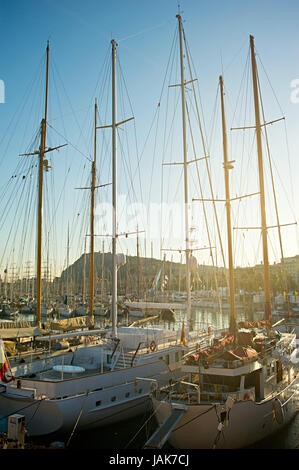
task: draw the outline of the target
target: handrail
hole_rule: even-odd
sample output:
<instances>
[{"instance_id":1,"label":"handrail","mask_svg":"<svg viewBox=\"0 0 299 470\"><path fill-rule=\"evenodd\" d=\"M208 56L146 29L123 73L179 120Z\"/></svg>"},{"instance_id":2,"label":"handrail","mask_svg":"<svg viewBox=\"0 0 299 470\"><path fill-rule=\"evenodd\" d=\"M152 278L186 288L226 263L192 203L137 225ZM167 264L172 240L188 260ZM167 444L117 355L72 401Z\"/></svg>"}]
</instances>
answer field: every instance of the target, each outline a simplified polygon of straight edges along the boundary
<instances>
[{"instance_id":1,"label":"handrail","mask_svg":"<svg viewBox=\"0 0 299 470\"><path fill-rule=\"evenodd\" d=\"M143 344L143 342L140 342L137 347L131 362L131 367L132 367L137 354L139 349L140 349L141 344Z\"/></svg>"},{"instance_id":2,"label":"handrail","mask_svg":"<svg viewBox=\"0 0 299 470\"><path fill-rule=\"evenodd\" d=\"M158 383L157 379L150 378L136 377L134 383L137 387L137 382L138 380L142 381L146 381L151 382L155 385L155 391L159 390L158 389Z\"/></svg>"},{"instance_id":3,"label":"handrail","mask_svg":"<svg viewBox=\"0 0 299 470\"><path fill-rule=\"evenodd\" d=\"M279 392L275 394L275 397L277 397L284 393L287 389L291 387L298 379L299 378L299 374L297 374L293 380L285 387ZM257 404L261 404L265 402L273 399L273 396L271 396L266 398Z\"/></svg>"},{"instance_id":4,"label":"handrail","mask_svg":"<svg viewBox=\"0 0 299 470\"><path fill-rule=\"evenodd\" d=\"M120 341L120 340L118 337L116 340L116 344L111 356L111 360L112 359L119 345Z\"/></svg>"},{"instance_id":5,"label":"handrail","mask_svg":"<svg viewBox=\"0 0 299 470\"><path fill-rule=\"evenodd\" d=\"M121 354L121 350L122 350L123 352L123 348L122 347L120 351L119 349L118 351L118 354L115 354L115 358L114 362L111 362L111 365L110 370L112 371L114 370L119 359ZM111 358L112 360L112 355Z\"/></svg>"}]
</instances>

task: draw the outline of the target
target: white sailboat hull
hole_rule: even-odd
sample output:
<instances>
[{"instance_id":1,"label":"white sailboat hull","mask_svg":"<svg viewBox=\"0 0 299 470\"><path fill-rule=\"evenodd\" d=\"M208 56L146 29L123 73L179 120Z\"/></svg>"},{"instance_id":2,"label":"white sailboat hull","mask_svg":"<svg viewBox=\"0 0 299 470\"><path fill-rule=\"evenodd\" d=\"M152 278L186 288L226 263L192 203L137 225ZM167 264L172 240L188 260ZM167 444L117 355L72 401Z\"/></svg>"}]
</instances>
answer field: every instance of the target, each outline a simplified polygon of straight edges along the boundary
<instances>
[{"instance_id":1,"label":"white sailboat hull","mask_svg":"<svg viewBox=\"0 0 299 470\"><path fill-rule=\"evenodd\" d=\"M277 431L290 422L297 412L298 406L298 396L294 386L285 395L285 400L282 404L283 414L283 419L279 422L275 419L274 408L274 398L258 403L251 400L239 401L234 404L229 414L229 419L225 423L221 432L218 431L220 417L220 413L224 410L224 405L218 404L201 404L187 405L185 414L171 434L168 441L175 449L209 449L213 448L222 449L231 449L244 448L264 439ZM162 402L153 399L154 408L157 409L156 415L160 425L171 412L173 408L170 403Z\"/></svg>"},{"instance_id":2,"label":"white sailboat hull","mask_svg":"<svg viewBox=\"0 0 299 470\"><path fill-rule=\"evenodd\" d=\"M115 404L111 403L111 399L114 395L119 396L120 392L119 386L117 390L113 389L108 392L92 392L89 396L83 395L62 400L46 400L41 403L41 400L21 399L17 399L10 396L5 396L4 404L6 416L14 414L18 412L24 415L27 423L26 428L30 436L38 436L59 433L71 432L82 409L83 411L76 429L89 429L113 424L128 419L135 417L144 412L146 406L150 406L150 402L148 393L136 396L128 400L118 401ZM128 385L124 389L132 393L132 386ZM95 406L98 401L104 402L104 406ZM22 410L23 407L28 407L28 409Z\"/></svg>"},{"instance_id":3,"label":"white sailboat hull","mask_svg":"<svg viewBox=\"0 0 299 470\"><path fill-rule=\"evenodd\" d=\"M27 397L12 396L4 393L1 396L1 402L0 409L3 416L8 417L16 413L21 414L25 416L26 423L31 423L25 428L30 436L47 435L55 432L61 428L63 424L63 418L59 409L54 402L47 400L43 401L34 399ZM39 420L34 419L37 413L40 418Z\"/></svg>"},{"instance_id":4,"label":"white sailboat hull","mask_svg":"<svg viewBox=\"0 0 299 470\"><path fill-rule=\"evenodd\" d=\"M58 313L60 317L66 318L70 318L71 317L71 313L72 313L70 309L66 307L67 308L62 307L58 309Z\"/></svg>"},{"instance_id":5,"label":"white sailboat hull","mask_svg":"<svg viewBox=\"0 0 299 470\"><path fill-rule=\"evenodd\" d=\"M171 371L162 360L156 362L86 377L74 378L48 385L53 390L57 390L57 394L66 395L61 398L26 397L30 392L36 394L39 385L38 381L22 379L22 389L16 390L16 385L7 385L0 395L0 413L5 416L17 413L25 414L25 424L30 436L36 436L50 434L56 432L71 432L78 420L77 429L86 429L108 425L137 416L144 413L146 405L151 406L149 394L154 384L153 379L158 381L159 386L166 385L170 378L179 378L181 374L179 370ZM136 377L152 379L148 381L142 380L135 381Z\"/></svg>"}]
</instances>

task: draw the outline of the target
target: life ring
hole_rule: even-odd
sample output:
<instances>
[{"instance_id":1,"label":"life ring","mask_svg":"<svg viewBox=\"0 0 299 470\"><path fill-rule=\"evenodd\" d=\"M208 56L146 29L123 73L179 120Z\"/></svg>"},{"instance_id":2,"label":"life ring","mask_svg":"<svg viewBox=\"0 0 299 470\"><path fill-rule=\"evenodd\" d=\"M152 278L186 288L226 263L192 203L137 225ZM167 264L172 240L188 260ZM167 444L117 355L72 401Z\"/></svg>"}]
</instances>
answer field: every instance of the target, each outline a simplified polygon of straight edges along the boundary
<instances>
[{"instance_id":1,"label":"life ring","mask_svg":"<svg viewBox=\"0 0 299 470\"><path fill-rule=\"evenodd\" d=\"M156 349L156 344L154 340L152 341L151 341L150 345L150 349L153 353Z\"/></svg>"}]
</instances>

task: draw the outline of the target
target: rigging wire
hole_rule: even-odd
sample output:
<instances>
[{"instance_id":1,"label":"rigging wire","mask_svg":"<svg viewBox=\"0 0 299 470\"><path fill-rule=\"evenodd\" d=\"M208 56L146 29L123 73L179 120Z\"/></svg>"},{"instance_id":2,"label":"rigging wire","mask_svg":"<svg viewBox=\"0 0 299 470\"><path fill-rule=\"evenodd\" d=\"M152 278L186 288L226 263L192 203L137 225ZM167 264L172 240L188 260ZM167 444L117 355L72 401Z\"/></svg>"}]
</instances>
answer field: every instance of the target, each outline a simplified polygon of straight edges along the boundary
<instances>
[{"instance_id":1,"label":"rigging wire","mask_svg":"<svg viewBox=\"0 0 299 470\"><path fill-rule=\"evenodd\" d=\"M291 170L291 166L290 153L287 132L286 120L284 118L284 126L286 141L286 147L288 160L289 174L290 187L290 191L286 191L286 190L282 184L282 186L285 192L286 196L287 196L289 192L291 192L293 201L292 205L289 201L290 210L291 209L292 211L292 206L295 207L294 185L293 182L293 174ZM258 53L256 51L256 56L257 56L264 72L266 76L267 80L280 111L282 116L285 116L285 113L284 113L280 104L277 96L271 82L266 70L260 57ZM295 215L293 212L294 219L296 219ZM277 172L279 176L279 172L277 171Z\"/></svg>"},{"instance_id":2,"label":"rigging wire","mask_svg":"<svg viewBox=\"0 0 299 470\"><path fill-rule=\"evenodd\" d=\"M190 54L187 42L184 33L184 38L186 54L189 69L189 73L192 81L192 86L193 94L195 102L197 119L201 137L204 154L205 157L208 157L208 154L206 150L206 146L205 142L207 141L207 134L205 130L205 122L203 119L203 129L202 126L196 97L192 72L191 67ZM208 178L211 195L213 201L213 205L215 221L217 229L218 237L221 251L222 259L224 267L226 266L225 258L220 229L218 219L213 188L211 177L211 173L208 158L206 158L205 163L206 163L206 167ZM201 107L202 114L203 114L202 105ZM198 88L198 94L199 92L199 86ZM205 138L203 137L205 132ZM201 99L200 102L201 105Z\"/></svg>"}]
</instances>

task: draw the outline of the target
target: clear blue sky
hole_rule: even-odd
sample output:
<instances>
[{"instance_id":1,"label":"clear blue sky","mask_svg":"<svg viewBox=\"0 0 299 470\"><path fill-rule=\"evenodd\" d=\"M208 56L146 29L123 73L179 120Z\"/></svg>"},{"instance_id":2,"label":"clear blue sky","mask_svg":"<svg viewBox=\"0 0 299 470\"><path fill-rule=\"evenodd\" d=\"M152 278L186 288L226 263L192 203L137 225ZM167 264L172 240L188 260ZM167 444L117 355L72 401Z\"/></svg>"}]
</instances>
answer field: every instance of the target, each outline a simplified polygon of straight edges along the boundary
<instances>
[{"instance_id":1,"label":"clear blue sky","mask_svg":"<svg viewBox=\"0 0 299 470\"><path fill-rule=\"evenodd\" d=\"M56 126L54 119L66 113L62 121L57 120L57 129L85 154L92 151L91 141L84 144L78 133L92 115L90 106L94 99L94 90L112 38L119 42L119 55L135 117L140 149L143 144L150 127L160 94L166 66L175 29L178 2L173 0L117 0L113 2L104 2L100 0L21 0L1 2L0 19L1 52L0 57L0 78L5 84L5 103L0 104L0 185L4 185L17 165L19 153L25 152L39 126L42 109L42 94L33 90L34 102L27 102L25 108L20 110L20 121L15 115L32 80L36 78L38 83L43 84L44 74L37 78L35 71L43 74L43 68L39 66L44 57L46 42L50 39L51 57L64 85L58 80L50 88L54 93L56 85L67 89L67 99L61 91L61 103L50 99L49 122ZM257 49L287 121L288 139L295 201L298 197L299 104L290 102L291 81L299 77L299 3L293 0L212 1L186 0L180 3L187 38L198 75L203 106L207 124L211 118L219 74L224 70L224 80L232 101L236 100L248 49L249 34L254 35ZM75 156L70 148L53 159L63 159L61 174L66 171L72 160L74 174L70 173L68 193L63 195L65 205L70 212L75 210L73 204L77 194L72 190L88 176L87 167L83 168L87 161L79 152ZM284 181L288 188L289 164L285 146L274 139L275 146L279 149L278 160ZM74 225L74 214L66 215L65 208L63 224L58 227L61 242L57 242L59 257L66 246L67 221ZM280 110L271 98L266 103L267 116L270 120L280 117ZM293 235L286 252L287 257L298 253L297 235ZM142 161L141 174L146 176L151 167L150 155ZM159 174L151 196L155 202L160 202ZM50 144L64 143L62 139L49 132ZM76 258L82 249L73 249L71 259ZM297 219L298 206L291 209ZM134 253L136 241L128 247ZM155 247L155 255L159 256L159 243ZM6 129L11 121L13 128Z\"/></svg>"}]
</instances>

